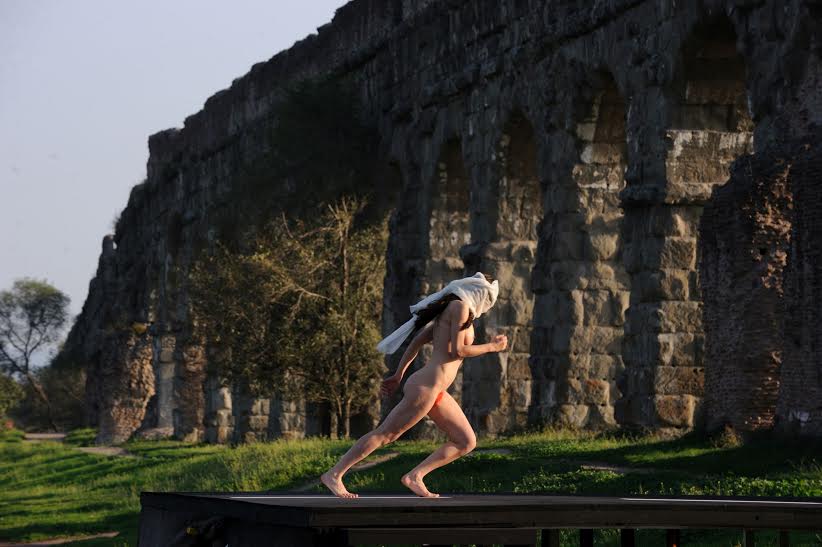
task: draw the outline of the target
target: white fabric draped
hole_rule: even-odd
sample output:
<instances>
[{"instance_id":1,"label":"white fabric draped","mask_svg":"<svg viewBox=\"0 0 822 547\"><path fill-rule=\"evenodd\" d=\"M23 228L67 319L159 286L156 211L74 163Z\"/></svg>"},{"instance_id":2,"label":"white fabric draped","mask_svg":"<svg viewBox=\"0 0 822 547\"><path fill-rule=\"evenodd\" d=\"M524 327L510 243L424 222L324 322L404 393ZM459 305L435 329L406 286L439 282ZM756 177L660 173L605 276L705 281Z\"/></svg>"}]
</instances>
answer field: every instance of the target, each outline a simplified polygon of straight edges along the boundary
<instances>
[{"instance_id":1,"label":"white fabric draped","mask_svg":"<svg viewBox=\"0 0 822 547\"><path fill-rule=\"evenodd\" d=\"M414 325L417 319L417 312L425 308L431 303L442 298L449 293L454 293L464 302L468 305L476 319L490 309L496 301L499 288L497 279L490 284L481 272L479 272L472 276L452 281L442 289L424 298L409 308L413 316L406 322L382 340L377 346L377 350L383 353L392 354L398 349L414 329Z\"/></svg>"}]
</instances>

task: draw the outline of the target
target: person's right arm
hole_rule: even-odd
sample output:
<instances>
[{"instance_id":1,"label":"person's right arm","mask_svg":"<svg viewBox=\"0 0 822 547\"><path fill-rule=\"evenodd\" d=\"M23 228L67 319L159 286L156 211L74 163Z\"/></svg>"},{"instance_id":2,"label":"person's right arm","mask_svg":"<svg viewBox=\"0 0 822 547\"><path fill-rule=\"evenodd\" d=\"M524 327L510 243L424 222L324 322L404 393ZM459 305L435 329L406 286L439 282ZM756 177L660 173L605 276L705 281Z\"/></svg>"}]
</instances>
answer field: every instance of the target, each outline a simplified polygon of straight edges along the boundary
<instances>
[{"instance_id":1,"label":"person's right arm","mask_svg":"<svg viewBox=\"0 0 822 547\"><path fill-rule=\"evenodd\" d=\"M475 357L486 353L502 351L507 346L507 337L504 335L497 335L493 342L475 345L465 345L467 329L460 330L460 327L470 318L468 304L459 300L456 300L450 303L445 313L449 313L451 336L451 349L450 356L454 359L458 358Z\"/></svg>"},{"instance_id":2,"label":"person's right arm","mask_svg":"<svg viewBox=\"0 0 822 547\"><path fill-rule=\"evenodd\" d=\"M433 322L430 322L414 337L401 358L394 375L399 379L401 379L406 369L415 358L420 349L427 343L431 342L433 338Z\"/></svg>"}]
</instances>

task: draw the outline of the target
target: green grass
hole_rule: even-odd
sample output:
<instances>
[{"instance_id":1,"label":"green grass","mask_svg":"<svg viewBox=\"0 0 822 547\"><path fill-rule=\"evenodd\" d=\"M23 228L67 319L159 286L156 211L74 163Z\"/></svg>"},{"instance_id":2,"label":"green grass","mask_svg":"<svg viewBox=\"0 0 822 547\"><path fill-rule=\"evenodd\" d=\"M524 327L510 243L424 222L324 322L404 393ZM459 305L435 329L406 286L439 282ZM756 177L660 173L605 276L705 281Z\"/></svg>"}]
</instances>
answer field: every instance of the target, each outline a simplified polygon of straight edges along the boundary
<instances>
[{"instance_id":1,"label":"green grass","mask_svg":"<svg viewBox=\"0 0 822 547\"><path fill-rule=\"evenodd\" d=\"M296 441L281 440L235 447L167 441L137 441L121 444L137 458L110 457L85 453L74 447L93 444L94 430L71 431L65 442L22 443L22 433L14 430L0 434L0 540L29 541L58 536L70 536L117 530L120 536L74 543L79 546L136 546L140 491L249 491L288 490L315 478L349 448L352 441L315 438ZM649 437L623 437L549 430L478 442L477 450L502 447L512 454L474 453L429 474L425 481L432 491L446 493L526 493L616 495L637 494L687 494L785 496L822 496L822 445L805 442L789 443L761 439L736 447L722 449L692 435L673 441ZM393 492L408 493L399 482L399 476L425 458L438 444L430 441L400 441L375 452L373 457L390 450L400 453L395 459L345 477L348 488L359 493ZM741 540L740 532L687 530L682 533L684 545L737 545ZM638 544L659 545L663 540L662 531L640 530L637 536ZM596 545L619 545L618 530L597 530ZM792 545L822 545L822 538L815 534L793 533ZM626 468L624 473L581 468L585 462L605 463ZM776 545L776 532L757 535L757 545ZM562 534L564 545L578 544L574 530Z\"/></svg>"}]
</instances>

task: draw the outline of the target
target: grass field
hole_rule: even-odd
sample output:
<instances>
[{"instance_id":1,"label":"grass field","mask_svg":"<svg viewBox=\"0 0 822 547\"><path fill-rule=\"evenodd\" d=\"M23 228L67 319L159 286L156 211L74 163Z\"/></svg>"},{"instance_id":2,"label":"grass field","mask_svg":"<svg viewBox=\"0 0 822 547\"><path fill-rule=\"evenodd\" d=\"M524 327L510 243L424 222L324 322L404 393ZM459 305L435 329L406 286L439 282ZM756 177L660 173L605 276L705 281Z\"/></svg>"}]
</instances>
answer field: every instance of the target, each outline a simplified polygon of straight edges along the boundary
<instances>
[{"instance_id":1,"label":"grass field","mask_svg":"<svg viewBox=\"0 0 822 547\"><path fill-rule=\"evenodd\" d=\"M135 457L102 456L79 451L74 447L93 444L94 431L80 430L70 433L64 442L24 442L20 431L13 430L0 434L0 541L28 541L61 536L70 537L117 530L118 537L72 542L71 546L136 546L140 491L246 491L289 490L316 478L350 447L353 441L318 438L250 444L237 447L165 441L132 441L121 445ZM822 496L822 445L805 442L785 443L763 438L735 447L721 447L694 436L671 441L648 437L638 438L547 430L492 440L480 439L476 452L431 473L425 481L431 491L445 493L636 494L697 494L775 496ZM399 477L433 450L437 443L426 441L399 441L374 452L371 458L390 451L400 453L394 459L345 476L348 489L363 494L381 492L409 493L399 482ZM738 545L742 532L685 530L682 536L683 545ZM822 546L822 534L791 533L792 545ZM663 545L663 532L640 530L636 538L639 545ZM595 533L596 545L618 545L617 530L602 530ZM757 534L757 546L776 545L776 532ZM575 531L561 534L564 545L578 545ZM610 465L617 469L591 469L591 464ZM506 449L509 453L482 453L486 449Z\"/></svg>"}]
</instances>

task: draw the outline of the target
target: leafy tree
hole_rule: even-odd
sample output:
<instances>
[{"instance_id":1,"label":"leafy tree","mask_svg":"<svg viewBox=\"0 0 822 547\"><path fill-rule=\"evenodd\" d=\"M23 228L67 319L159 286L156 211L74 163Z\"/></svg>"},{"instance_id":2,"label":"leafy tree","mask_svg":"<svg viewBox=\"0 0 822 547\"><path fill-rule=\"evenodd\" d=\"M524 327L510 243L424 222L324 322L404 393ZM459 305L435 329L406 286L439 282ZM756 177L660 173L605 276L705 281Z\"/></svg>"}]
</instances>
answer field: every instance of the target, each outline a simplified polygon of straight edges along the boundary
<instances>
[{"instance_id":1,"label":"leafy tree","mask_svg":"<svg viewBox=\"0 0 822 547\"><path fill-rule=\"evenodd\" d=\"M218 241L214 254L202 257L192 268L192 301L198 327L209 342L212 371L230 382L238 380L245 382L255 395L267 395L277 391L302 392L308 401L329 403L332 410L332 436L349 436L351 414L376 396L376 382L384 370L382 355L375 350L380 337L379 324L388 218L368 225L356 222L366 205L364 198L344 197L332 204L313 222L287 218L284 214L264 226L254 238L249 252L237 254Z\"/></svg>"},{"instance_id":2,"label":"leafy tree","mask_svg":"<svg viewBox=\"0 0 822 547\"><path fill-rule=\"evenodd\" d=\"M24 394L24 390L16 380L4 374L0 374L0 418L5 417L10 409L16 405L22 398Z\"/></svg>"},{"instance_id":3,"label":"leafy tree","mask_svg":"<svg viewBox=\"0 0 822 547\"><path fill-rule=\"evenodd\" d=\"M17 375L25 380L28 385L46 406L50 425L57 431L48 395L33 370L32 357L35 353L48 347L56 342L68 318L69 297L47 282L28 278L23 278L15 281L12 289L0 292L0 372L12 376Z\"/></svg>"}]
</instances>

